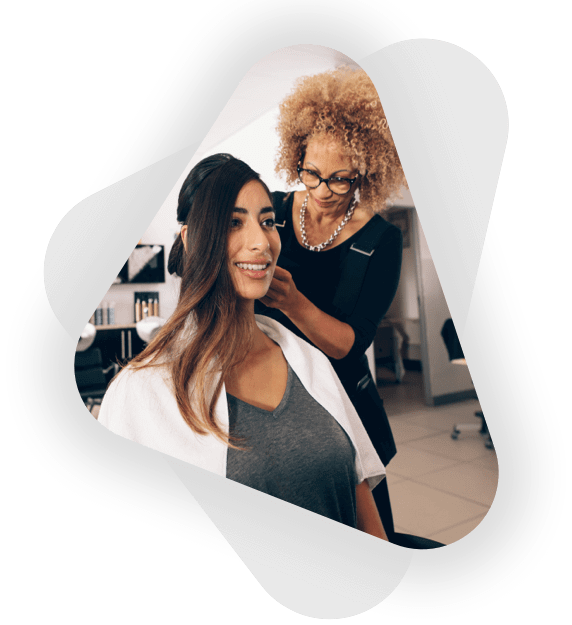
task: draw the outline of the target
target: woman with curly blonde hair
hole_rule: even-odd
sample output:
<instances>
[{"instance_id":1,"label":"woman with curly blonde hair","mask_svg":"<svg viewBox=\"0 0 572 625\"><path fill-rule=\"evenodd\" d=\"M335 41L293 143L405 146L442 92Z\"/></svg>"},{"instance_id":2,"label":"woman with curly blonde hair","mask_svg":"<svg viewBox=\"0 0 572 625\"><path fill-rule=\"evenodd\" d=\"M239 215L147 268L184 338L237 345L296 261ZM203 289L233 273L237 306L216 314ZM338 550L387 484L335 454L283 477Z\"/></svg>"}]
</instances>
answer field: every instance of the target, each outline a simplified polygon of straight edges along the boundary
<instances>
[{"instance_id":1,"label":"woman with curly blonde hair","mask_svg":"<svg viewBox=\"0 0 572 625\"><path fill-rule=\"evenodd\" d=\"M365 72L346 67L299 79L293 91L281 103L277 129L280 143L275 170L283 175L289 185L300 181L306 188L301 191L273 194L282 249L270 288L256 310L275 319L319 349L328 357L357 411L384 465L395 455L396 449L389 422L370 371L365 353L374 338L378 326L395 296L401 270L402 232L380 217L388 203L407 183L376 89ZM394 532L386 480L373 493L386 531L391 541Z\"/></svg>"},{"instance_id":2,"label":"woman with curly blonde hair","mask_svg":"<svg viewBox=\"0 0 572 625\"><path fill-rule=\"evenodd\" d=\"M276 162L276 171L285 175L287 184L296 184L300 178L298 171L302 155L307 151L309 141L313 146L333 144L338 155L349 159L351 173L359 173L359 180L352 190L359 189L360 208L366 208L375 213L383 212L389 200L398 195L401 187L408 185L375 86L363 70L352 70L344 67L336 70L300 79L295 90L280 104L280 115L277 129L280 139L279 151ZM310 196L310 210L319 193L317 189ZM346 193L345 204L349 202L354 193ZM300 197L305 197L304 192L300 192Z\"/></svg>"}]
</instances>

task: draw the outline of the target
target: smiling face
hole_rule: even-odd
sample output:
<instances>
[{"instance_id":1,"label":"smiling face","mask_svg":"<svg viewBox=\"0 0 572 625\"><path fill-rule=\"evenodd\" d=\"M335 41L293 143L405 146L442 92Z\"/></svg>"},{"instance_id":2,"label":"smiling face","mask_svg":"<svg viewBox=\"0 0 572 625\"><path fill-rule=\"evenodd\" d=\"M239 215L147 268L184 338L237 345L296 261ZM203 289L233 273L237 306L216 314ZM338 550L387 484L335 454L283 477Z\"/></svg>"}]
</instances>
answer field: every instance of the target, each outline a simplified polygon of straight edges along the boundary
<instances>
[{"instance_id":1,"label":"smiling face","mask_svg":"<svg viewBox=\"0 0 572 625\"><path fill-rule=\"evenodd\" d=\"M229 268L237 294L241 299L254 301L264 296L269 288L281 247L280 238L274 222L275 215L271 200L263 186L257 181L250 181L239 191L232 217L232 223L228 238L228 252Z\"/></svg>"},{"instance_id":2,"label":"smiling face","mask_svg":"<svg viewBox=\"0 0 572 625\"><path fill-rule=\"evenodd\" d=\"M309 140L301 167L315 172L322 178L327 179L332 177L355 178L358 174L349 157L343 154L340 143L330 138L316 137ZM307 188L309 195L308 208L322 213L337 215L343 215L347 210L359 183L358 179L347 194L340 196L330 191L326 184L322 182L317 188L311 189Z\"/></svg>"}]
</instances>

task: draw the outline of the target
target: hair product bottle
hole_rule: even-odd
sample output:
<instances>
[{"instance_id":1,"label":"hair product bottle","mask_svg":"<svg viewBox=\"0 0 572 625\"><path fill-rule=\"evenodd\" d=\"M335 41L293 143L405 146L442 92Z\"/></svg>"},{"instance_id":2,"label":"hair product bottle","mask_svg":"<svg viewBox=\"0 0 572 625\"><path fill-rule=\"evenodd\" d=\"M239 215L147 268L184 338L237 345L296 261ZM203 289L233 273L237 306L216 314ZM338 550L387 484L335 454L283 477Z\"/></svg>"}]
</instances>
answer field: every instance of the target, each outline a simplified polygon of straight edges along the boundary
<instances>
[{"instance_id":1,"label":"hair product bottle","mask_svg":"<svg viewBox=\"0 0 572 625\"><path fill-rule=\"evenodd\" d=\"M140 299L136 299L135 310L135 320L136 322L141 321L142 317L142 308Z\"/></svg>"}]
</instances>

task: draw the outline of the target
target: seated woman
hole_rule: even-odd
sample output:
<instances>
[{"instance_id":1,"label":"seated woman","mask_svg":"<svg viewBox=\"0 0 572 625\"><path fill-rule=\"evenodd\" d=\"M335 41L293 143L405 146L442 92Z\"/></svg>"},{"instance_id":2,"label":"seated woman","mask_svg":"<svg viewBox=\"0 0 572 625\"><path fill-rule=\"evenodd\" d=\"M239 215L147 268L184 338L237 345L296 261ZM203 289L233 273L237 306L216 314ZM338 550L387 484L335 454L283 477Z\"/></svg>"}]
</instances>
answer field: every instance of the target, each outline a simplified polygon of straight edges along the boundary
<instances>
[{"instance_id":1,"label":"seated woman","mask_svg":"<svg viewBox=\"0 0 572 625\"><path fill-rule=\"evenodd\" d=\"M328 359L322 353L272 319L254 316L254 303L269 289L281 247L270 193L257 174L246 164L225 153L207 157L194 167L181 188L177 217L183 227L169 258L169 270L182 278L177 308L144 351L119 373L108 389L99 414L99 421L113 432L296 505L381 538L387 539L370 490L384 477L385 470Z\"/></svg>"}]
</instances>

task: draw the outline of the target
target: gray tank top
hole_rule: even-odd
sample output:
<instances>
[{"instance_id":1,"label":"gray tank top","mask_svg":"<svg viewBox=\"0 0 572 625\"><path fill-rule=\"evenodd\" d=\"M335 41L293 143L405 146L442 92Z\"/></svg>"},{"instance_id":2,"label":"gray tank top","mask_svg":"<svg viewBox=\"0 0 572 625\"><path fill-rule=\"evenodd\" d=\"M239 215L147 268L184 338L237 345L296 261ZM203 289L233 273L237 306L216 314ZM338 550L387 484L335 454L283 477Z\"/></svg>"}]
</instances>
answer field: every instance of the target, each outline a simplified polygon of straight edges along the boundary
<instances>
[{"instance_id":1,"label":"gray tank top","mask_svg":"<svg viewBox=\"0 0 572 625\"><path fill-rule=\"evenodd\" d=\"M227 393L229 412L229 432L239 439L240 450L228 448L226 477L233 480L349 526L356 527L356 489L355 450L351 441L341 426L307 391L288 363L288 379L285 393L278 407L272 412L251 405Z\"/></svg>"}]
</instances>

